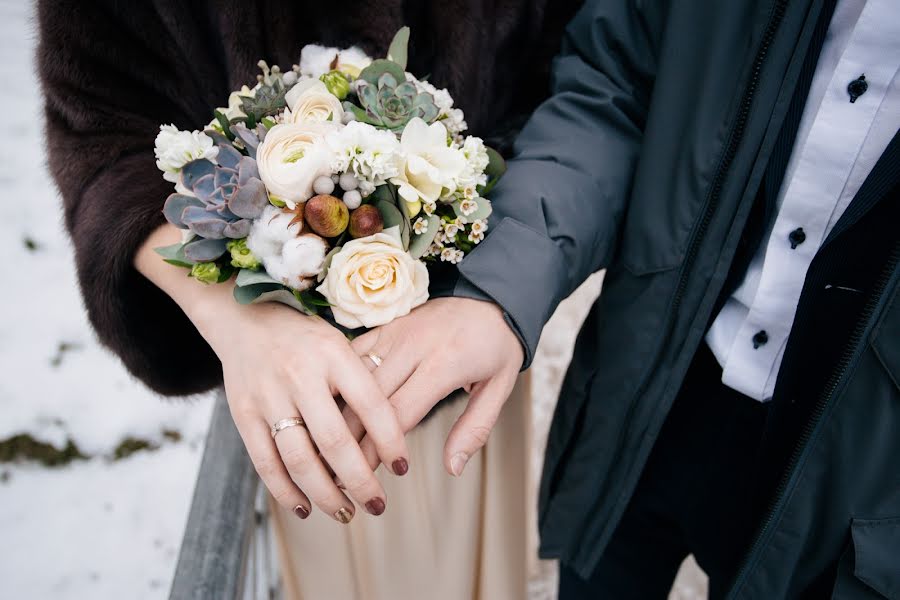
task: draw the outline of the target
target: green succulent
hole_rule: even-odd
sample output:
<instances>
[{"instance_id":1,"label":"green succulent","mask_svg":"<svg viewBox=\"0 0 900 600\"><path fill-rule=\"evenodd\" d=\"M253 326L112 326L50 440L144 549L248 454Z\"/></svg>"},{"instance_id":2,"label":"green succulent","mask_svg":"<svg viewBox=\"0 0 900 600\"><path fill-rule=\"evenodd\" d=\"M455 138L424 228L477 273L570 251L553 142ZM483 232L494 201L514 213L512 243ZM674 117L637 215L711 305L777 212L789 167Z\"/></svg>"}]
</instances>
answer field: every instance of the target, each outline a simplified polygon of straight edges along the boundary
<instances>
[{"instance_id":1,"label":"green succulent","mask_svg":"<svg viewBox=\"0 0 900 600\"><path fill-rule=\"evenodd\" d=\"M344 100L349 92L350 86L347 78L341 71L333 70L320 76L320 80L324 83L329 92L335 96L340 100Z\"/></svg>"},{"instance_id":2,"label":"green succulent","mask_svg":"<svg viewBox=\"0 0 900 600\"><path fill-rule=\"evenodd\" d=\"M375 126L400 132L410 120L417 117L429 123L437 118L440 109L435 105L433 96L425 92L419 92L414 84L405 80L400 83L394 73L385 71L378 78L376 84L371 83L369 79L360 79L357 92L362 108L350 107L357 119Z\"/></svg>"},{"instance_id":3,"label":"green succulent","mask_svg":"<svg viewBox=\"0 0 900 600\"><path fill-rule=\"evenodd\" d=\"M202 283L208 284L217 283L221 274L220 268L218 266L215 262L208 262L204 263L193 264L190 275Z\"/></svg>"},{"instance_id":4,"label":"green succulent","mask_svg":"<svg viewBox=\"0 0 900 600\"><path fill-rule=\"evenodd\" d=\"M231 258L231 265L238 268L257 270L261 264L259 260L251 251L247 246L246 238L235 240L231 240L226 245L226 249L230 252Z\"/></svg>"}]
</instances>

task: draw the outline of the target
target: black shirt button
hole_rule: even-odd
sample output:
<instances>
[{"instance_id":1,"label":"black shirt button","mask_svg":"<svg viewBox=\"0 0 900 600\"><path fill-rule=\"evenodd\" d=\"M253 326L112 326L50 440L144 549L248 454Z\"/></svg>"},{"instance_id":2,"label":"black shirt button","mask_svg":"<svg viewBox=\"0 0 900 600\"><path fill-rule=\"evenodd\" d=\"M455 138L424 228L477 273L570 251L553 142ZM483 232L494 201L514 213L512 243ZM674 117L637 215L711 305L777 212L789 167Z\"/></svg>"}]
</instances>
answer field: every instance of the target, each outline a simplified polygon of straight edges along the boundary
<instances>
[{"instance_id":1,"label":"black shirt button","mask_svg":"<svg viewBox=\"0 0 900 600\"><path fill-rule=\"evenodd\" d=\"M859 77L848 84L847 89L850 96L850 102L853 103L868 90L868 85L865 79L865 75L864 74Z\"/></svg>"},{"instance_id":2,"label":"black shirt button","mask_svg":"<svg viewBox=\"0 0 900 600\"><path fill-rule=\"evenodd\" d=\"M757 349L761 346L765 345L768 341L768 336L766 330L761 330L754 335L752 339L754 349Z\"/></svg>"},{"instance_id":3,"label":"black shirt button","mask_svg":"<svg viewBox=\"0 0 900 600\"><path fill-rule=\"evenodd\" d=\"M794 230L790 232L789 236L789 240L792 249L796 249L798 245L802 244L806 239L806 235L802 227Z\"/></svg>"}]
</instances>

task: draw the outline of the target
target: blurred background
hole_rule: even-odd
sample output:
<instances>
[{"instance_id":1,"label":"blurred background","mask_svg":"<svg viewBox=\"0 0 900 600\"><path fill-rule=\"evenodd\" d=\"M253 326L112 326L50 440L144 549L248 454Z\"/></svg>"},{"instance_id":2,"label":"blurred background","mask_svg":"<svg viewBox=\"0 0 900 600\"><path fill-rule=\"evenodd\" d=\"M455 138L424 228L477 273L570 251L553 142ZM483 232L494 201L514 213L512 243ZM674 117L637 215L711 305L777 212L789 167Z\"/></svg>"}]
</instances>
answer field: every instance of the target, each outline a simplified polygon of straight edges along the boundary
<instances>
[{"instance_id":1,"label":"blurred background","mask_svg":"<svg viewBox=\"0 0 900 600\"><path fill-rule=\"evenodd\" d=\"M30 2L0 0L0 79L7 84L0 92L0 136L0 185L6 196L0 207L0 283L0 497L0 598L35 599L160 599L167 598L213 403L211 395L180 399L159 398L129 376L115 357L99 346L87 322L73 271L70 245L63 229L60 202L45 167L41 97L34 71L35 30ZM546 431L577 330L603 281L597 274L562 305L546 329L533 368L535 424L532 469L539 474ZM671 597L685 600L706 597L705 578L689 559ZM550 600L555 597L555 564L544 562L530 583L530 600Z\"/></svg>"}]
</instances>

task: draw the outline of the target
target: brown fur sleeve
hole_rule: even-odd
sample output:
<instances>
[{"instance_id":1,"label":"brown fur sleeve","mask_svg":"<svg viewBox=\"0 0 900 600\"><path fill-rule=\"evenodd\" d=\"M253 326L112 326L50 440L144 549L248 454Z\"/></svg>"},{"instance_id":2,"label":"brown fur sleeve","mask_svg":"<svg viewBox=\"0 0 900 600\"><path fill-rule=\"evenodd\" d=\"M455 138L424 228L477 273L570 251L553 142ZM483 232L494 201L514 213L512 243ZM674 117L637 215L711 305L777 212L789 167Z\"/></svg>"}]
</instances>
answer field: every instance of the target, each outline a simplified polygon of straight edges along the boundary
<instances>
[{"instance_id":1,"label":"brown fur sleeve","mask_svg":"<svg viewBox=\"0 0 900 600\"><path fill-rule=\"evenodd\" d=\"M132 268L134 254L147 235L164 221L160 209L171 188L157 169L153 153L154 139L160 123L171 123L190 129L208 121L210 98L227 85L223 77L218 82L214 59L195 52L189 65L180 57L191 51L189 41L198 37L186 31L197 23L174 2L163 18L150 2L131 3L72 0L42 0L38 2L39 47L37 61L45 95L46 132L49 167L62 195L66 226L71 236L78 276L89 319L103 344L119 355L130 372L158 392L172 396L207 390L221 381L221 367L213 353L175 303Z\"/></svg>"}]
</instances>

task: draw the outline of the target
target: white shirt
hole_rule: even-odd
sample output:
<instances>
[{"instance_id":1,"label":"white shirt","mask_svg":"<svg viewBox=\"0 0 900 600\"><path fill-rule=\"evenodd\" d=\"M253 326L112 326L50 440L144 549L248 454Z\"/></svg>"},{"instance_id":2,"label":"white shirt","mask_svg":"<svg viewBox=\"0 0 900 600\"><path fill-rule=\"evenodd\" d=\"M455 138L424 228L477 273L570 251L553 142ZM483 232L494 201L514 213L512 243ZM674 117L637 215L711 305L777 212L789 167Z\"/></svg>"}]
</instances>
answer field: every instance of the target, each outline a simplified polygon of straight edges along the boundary
<instances>
[{"instance_id":1,"label":"white shirt","mask_svg":"<svg viewBox=\"0 0 900 600\"><path fill-rule=\"evenodd\" d=\"M777 216L770 224L741 284L725 303L706 335L706 341L723 369L722 383L760 402L771 399L809 265L823 243L900 127L900 90L897 80L900 63L900 4L894 0L839 0L826 34L784 178L776 202ZM864 74L868 89L851 104L847 84ZM806 239L796 244L802 236L790 234L801 227Z\"/></svg>"}]
</instances>

